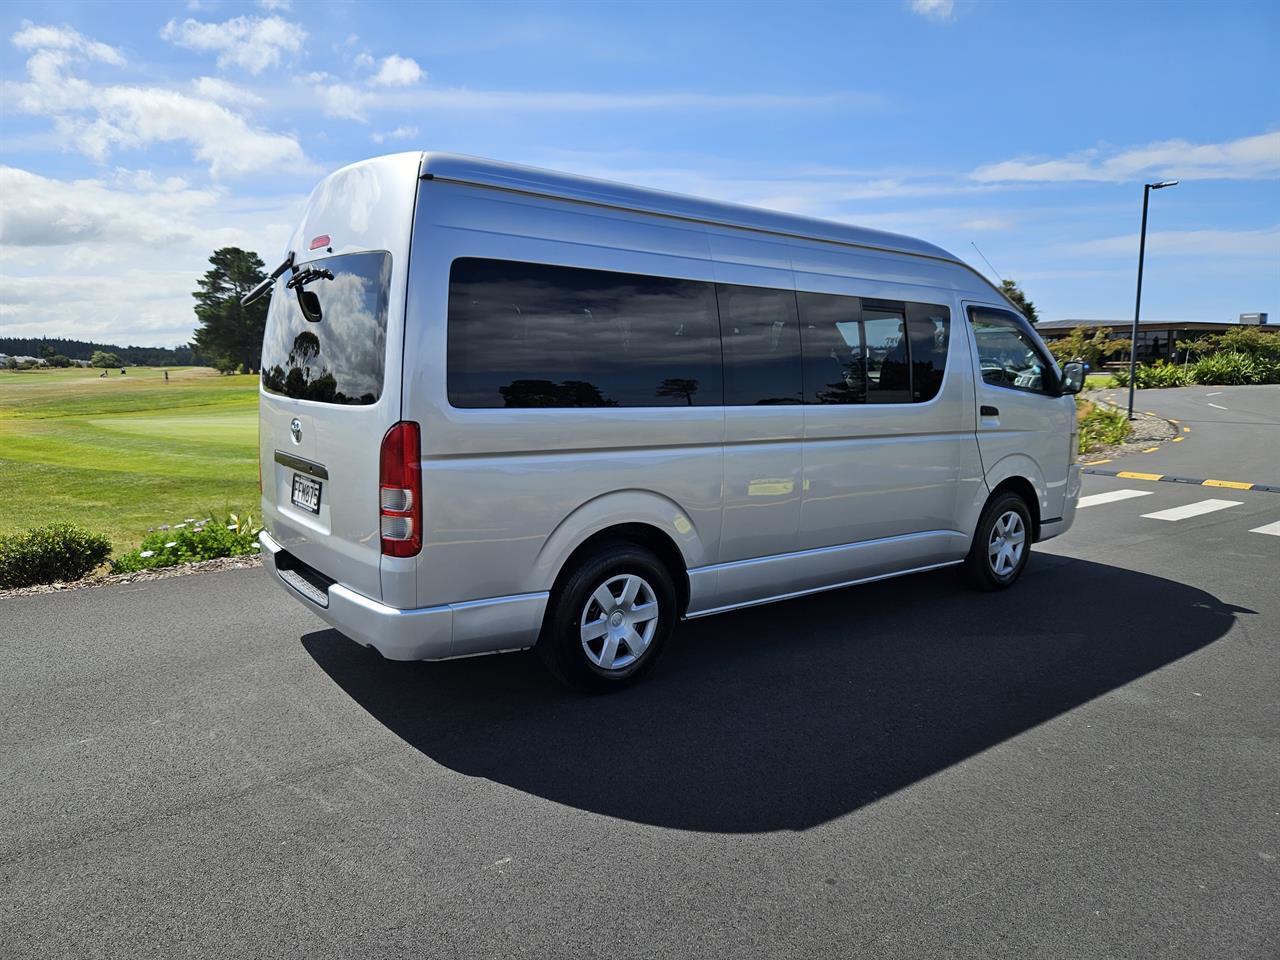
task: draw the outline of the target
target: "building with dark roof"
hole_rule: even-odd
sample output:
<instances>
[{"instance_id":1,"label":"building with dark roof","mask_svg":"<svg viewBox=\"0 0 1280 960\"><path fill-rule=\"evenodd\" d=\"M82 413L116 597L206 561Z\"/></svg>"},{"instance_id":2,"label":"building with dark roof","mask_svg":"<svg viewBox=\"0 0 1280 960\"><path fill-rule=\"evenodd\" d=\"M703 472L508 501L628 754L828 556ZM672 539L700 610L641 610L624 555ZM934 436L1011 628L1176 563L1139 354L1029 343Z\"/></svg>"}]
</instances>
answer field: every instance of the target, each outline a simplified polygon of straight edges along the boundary
<instances>
[{"instance_id":1,"label":"building with dark roof","mask_svg":"<svg viewBox=\"0 0 1280 960\"><path fill-rule=\"evenodd\" d=\"M1230 321L1189 321L1143 320L1139 323L1137 354L1138 361L1150 362L1156 359L1174 359L1177 341L1196 339L1210 334L1221 333L1241 327L1241 323ZM1036 329L1043 339L1049 341L1064 338L1080 326L1091 332L1099 328L1107 329L1111 339L1128 339L1132 332L1132 320L1065 319L1038 323ZM1280 327L1266 326L1266 314L1256 315L1260 320L1249 325L1280 332Z\"/></svg>"}]
</instances>

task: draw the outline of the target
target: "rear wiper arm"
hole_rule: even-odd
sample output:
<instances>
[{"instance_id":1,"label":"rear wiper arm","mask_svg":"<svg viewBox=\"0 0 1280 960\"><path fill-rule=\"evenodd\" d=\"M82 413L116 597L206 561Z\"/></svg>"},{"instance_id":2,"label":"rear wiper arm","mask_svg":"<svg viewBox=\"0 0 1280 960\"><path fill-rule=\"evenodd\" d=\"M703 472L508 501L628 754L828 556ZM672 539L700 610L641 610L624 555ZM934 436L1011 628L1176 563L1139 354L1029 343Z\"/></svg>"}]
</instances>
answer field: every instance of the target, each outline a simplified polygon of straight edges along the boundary
<instances>
[{"instance_id":1,"label":"rear wiper arm","mask_svg":"<svg viewBox=\"0 0 1280 960\"><path fill-rule=\"evenodd\" d=\"M309 267L297 273L287 281L286 286L289 289L299 288L318 279L334 280L334 274L327 269L323 268L318 269Z\"/></svg>"},{"instance_id":2,"label":"rear wiper arm","mask_svg":"<svg viewBox=\"0 0 1280 960\"><path fill-rule=\"evenodd\" d=\"M248 306L259 298L271 288L274 283L284 272L292 267L294 262L294 255L291 251L283 263L278 266L270 275L246 295L241 301L242 306Z\"/></svg>"}]
</instances>

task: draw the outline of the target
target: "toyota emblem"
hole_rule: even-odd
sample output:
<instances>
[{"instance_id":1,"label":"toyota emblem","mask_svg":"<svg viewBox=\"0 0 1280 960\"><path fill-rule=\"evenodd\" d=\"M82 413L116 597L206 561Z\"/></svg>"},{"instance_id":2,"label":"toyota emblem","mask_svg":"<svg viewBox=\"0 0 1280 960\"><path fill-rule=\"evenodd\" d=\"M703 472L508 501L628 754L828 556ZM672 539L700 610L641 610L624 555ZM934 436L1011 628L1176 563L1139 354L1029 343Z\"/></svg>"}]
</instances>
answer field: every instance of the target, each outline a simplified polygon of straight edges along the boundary
<instances>
[{"instance_id":1,"label":"toyota emblem","mask_svg":"<svg viewBox=\"0 0 1280 960\"><path fill-rule=\"evenodd\" d=\"M297 418L293 418L290 424L290 432L293 443L300 445L302 433L302 426L301 421Z\"/></svg>"}]
</instances>

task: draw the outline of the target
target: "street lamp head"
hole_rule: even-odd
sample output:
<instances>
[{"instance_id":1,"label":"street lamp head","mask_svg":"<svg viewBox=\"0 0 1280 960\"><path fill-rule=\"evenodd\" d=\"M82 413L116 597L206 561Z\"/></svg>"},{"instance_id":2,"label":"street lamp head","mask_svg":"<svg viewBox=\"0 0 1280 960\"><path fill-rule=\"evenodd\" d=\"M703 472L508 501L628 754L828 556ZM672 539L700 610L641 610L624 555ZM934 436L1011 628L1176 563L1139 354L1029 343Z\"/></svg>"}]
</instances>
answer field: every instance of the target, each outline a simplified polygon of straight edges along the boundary
<instances>
[{"instance_id":1,"label":"street lamp head","mask_svg":"<svg viewBox=\"0 0 1280 960\"><path fill-rule=\"evenodd\" d=\"M1178 185L1179 181L1177 180L1171 180L1151 184L1147 184L1151 189L1155 190Z\"/></svg>"}]
</instances>

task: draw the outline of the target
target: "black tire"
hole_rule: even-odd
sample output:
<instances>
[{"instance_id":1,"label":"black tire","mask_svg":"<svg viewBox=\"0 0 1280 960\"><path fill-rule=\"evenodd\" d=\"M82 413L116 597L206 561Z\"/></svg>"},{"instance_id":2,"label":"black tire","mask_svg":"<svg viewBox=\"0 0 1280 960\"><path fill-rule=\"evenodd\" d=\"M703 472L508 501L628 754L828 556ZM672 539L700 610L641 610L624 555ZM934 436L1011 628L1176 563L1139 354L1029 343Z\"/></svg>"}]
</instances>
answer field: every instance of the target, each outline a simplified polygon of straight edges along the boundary
<instances>
[{"instance_id":1,"label":"black tire","mask_svg":"<svg viewBox=\"0 0 1280 960\"><path fill-rule=\"evenodd\" d=\"M1029 561L1033 536L1030 511L1023 497L1013 492L1004 492L988 501L980 517L969 552L964 561L963 570L965 581L976 590L990 591L1006 589L1017 581ZM993 540L1001 535L995 531L996 524L1008 525L1009 514L1017 514L1022 536L1020 551L1015 562L1009 568L1007 552L998 562L992 551L1001 546Z\"/></svg>"},{"instance_id":2,"label":"black tire","mask_svg":"<svg viewBox=\"0 0 1280 960\"><path fill-rule=\"evenodd\" d=\"M578 563L553 592L535 650L553 675L571 687L584 692L599 693L616 691L632 684L650 670L662 652L677 617L677 596L670 571L652 552L635 544L620 543L602 547ZM603 587L617 604L606 610L598 598ZM628 607L625 597L633 578L639 579L634 599ZM644 621L649 596L656 605L656 617ZM635 654L628 642L628 635L634 635L640 653ZM584 639L602 625L605 632L602 636ZM608 645L612 643L614 667L603 666L610 660ZM613 625L620 614L623 622Z\"/></svg>"}]
</instances>

